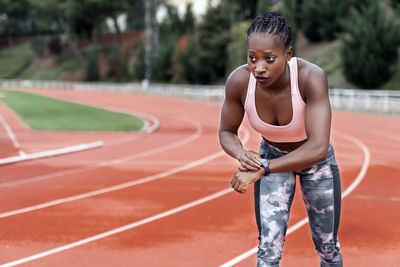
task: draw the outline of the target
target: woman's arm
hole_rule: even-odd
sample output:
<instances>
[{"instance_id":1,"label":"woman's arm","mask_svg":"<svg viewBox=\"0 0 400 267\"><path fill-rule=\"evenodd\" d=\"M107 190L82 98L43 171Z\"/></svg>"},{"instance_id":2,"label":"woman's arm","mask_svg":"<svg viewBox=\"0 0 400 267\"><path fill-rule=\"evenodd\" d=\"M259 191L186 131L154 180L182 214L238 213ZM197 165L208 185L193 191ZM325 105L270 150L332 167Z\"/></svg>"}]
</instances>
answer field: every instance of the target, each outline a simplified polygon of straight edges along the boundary
<instances>
[{"instance_id":1,"label":"woman's arm","mask_svg":"<svg viewBox=\"0 0 400 267\"><path fill-rule=\"evenodd\" d=\"M260 169L259 157L258 153L252 151L248 151L244 149L238 135L238 130L243 119L244 114L243 97L249 78L249 71L243 66L238 68L228 77L225 93L225 99L222 107L220 120L219 137L220 143L224 151L231 156L239 161L241 165L249 170L256 171Z\"/></svg>"},{"instance_id":2,"label":"woman's arm","mask_svg":"<svg viewBox=\"0 0 400 267\"><path fill-rule=\"evenodd\" d=\"M331 123L331 109L329 100L328 85L326 76L323 70L316 66L310 64L300 77L299 74L299 84L305 88L304 93L306 105L305 116L305 125L307 137L307 141L297 149L278 159L270 160L270 168L271 172L287 172L301 170L309 167L325 159L326 157L329 146Z\"/></svg>"},{"instance_id":3,"label":"woman's arm","mask_svg":"<svg viewBox=\"0 0 400 267\"><path fill-rule=\"evenodd\" d=\"M301 170L309 167L325 159L329 147L331 120L331 110L329 100L328 88L326 75L322 69L314 65L307 65L308 69L303 72L301 76L301 82L299 74L299 83L305 88L304 92L306 104L305 121L307 140L303 145L284 156L276 159L269 160L270 173L289 172ZM236 172L231 182L233 188L239 192L244 193L247 186L261 178L265 173L264 169L260 168L257 172Z\"/></svg>"}]
</instances>

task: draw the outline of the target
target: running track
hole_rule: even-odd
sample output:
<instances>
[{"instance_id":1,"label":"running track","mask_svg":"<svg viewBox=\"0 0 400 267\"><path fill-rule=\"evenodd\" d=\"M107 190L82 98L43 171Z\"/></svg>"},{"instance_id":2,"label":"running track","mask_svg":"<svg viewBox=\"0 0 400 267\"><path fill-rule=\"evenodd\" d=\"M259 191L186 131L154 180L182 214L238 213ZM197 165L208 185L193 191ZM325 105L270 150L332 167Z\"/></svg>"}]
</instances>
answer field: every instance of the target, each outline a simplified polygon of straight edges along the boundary
<instances>
[{"instance_id":1,"label":"running track","mask_svg":"<svg viewBox=\"0 0 400 267\"><path fill-rule=\"evenodd\" d=\"M3 124L0 128L1 157L16 155L21 152L30 153L101 140L105 142L103 147L76 153L0 166L0 266L219 266L234 260L237 266L255 266L256 260L254 254L242 255L257 246L257 233L253 212L252 189L242 196L229 189L229 182L237 163L221 152L217 137L220 103L183 99L115 93L41 90L35 89L36 93L106 108L150 114L159 120L160 127L152 133L96 133L40 132L30 130L6 107L0 102L0 111L5 121L14 134L18 144L12 141ZM342 190L348 192L343 201L341 226L339 233L345 266L400 266L400 230L398 226L400 219L400 117L354 113L334 112L332 136L342 177ZM298 226L307 215L299 193L297 191L290 218L290 233L287 237L281 266L319 266L318 256L314 250L307 224ZM244 146L257 151L260 138L245 121L240 134L248 142Z\"/></svg>"}]
</instances>

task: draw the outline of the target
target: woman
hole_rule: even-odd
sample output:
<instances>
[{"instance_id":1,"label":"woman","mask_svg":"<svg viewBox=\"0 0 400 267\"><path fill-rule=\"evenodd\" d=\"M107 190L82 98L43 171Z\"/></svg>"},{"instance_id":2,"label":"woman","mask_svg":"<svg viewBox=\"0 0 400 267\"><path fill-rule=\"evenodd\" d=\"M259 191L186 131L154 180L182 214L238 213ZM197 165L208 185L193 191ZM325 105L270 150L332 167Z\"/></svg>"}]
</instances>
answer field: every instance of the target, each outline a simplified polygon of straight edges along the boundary
<instances>
[{"instance_id":1,"label":"woman","mask_svg":"<svg viewBox=\"0 0 400 267\"><path fill-rule=\"evenodd\" d=\"M340 175L330 140L331 112L326 75L319 67L299 58L292 57L291 30L281 15L275 12L268 12L254 19L247 32L247 42L248 56L247 65L240 66L231 73L227 81L225 101L222 108L219 135L221 145L226 152L240 162L239 169L232 178L231 185L237 192L244 193L248 185L254 183L254 193L256 220L259 232L258 266L279 266L289 217L289 213L295 189L296 175L299 176L303 198L308 212L309 222L315 247L320 256L321 266L342 266L342 259L337 236L340 216L341 196ZM259 153L244 149L238 137L237 132L246 111L251 126L263 136Z\"/></svg>"}]
</instances>

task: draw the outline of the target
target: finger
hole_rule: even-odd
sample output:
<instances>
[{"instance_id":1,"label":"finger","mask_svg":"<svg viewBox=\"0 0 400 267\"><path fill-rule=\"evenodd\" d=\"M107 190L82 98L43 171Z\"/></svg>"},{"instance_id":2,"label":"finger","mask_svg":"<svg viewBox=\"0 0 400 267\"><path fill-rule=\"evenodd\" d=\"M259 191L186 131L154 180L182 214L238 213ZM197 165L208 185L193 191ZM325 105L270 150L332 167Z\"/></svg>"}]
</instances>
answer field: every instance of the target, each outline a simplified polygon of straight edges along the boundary
<instances>
[{"instance_id":1,"label":"finger","mask_svg":"<svg viewBox=\"0 0 400 267\"><path fill-rule=\"evenodd\" d=\"M238 169L239 171L243 172L247 172L248 170L248 169L240 165L239 164Z\"/></svg>"},{"instance_id":2,"label":"finger","mask_svg":"<svg viewBox=\"0 0 400 267\"><path fill-rule=\"evenodd\" d=\"M259 162L257 161L255 162L249 159L246 163L246 165L245 166L241 165L244 167L254 172L259 170L260 169Z\"/></svg>"},{"instance_id":3,"label":"finger","mask_svg":"<svg viewBox=\"0 0 400 267\"><path fill-rule=\"evenodd\" d=\"M233 186L234 190L238 192L239 192L238 189L240 187L240 183L241 184L239 180L236 180L236 182Z\"/></svg>"},{"instance_id":4,"label":"finger","mask_svg":"<svg viewBox=\"0 0 400 267\"><path fill-rule=\"evenodd\" d=\"M261 157L259 153L252 151L251 150L252 154L252 157L257 160L261 159Z\"/></svg>"},{"instance_id":5,"label":"finger","mask_svg":"<svg viewBox=\"0 0 400 267\"><path fill-rule=\"evenodd\" d=\"M261 159L258 155L254 155L251 159L252 165L253 163L256 167L261 168L262 165L261 164L259 161Z\"/></svg>"},{"instance_id":6,"label":"finger","mask_svg":"<svg viewBox=\"0 0 400 267\"><path fill-rule=\"evenodd\" d=\"M234 177L231 179L231 186L233 189L235 182L236 184L236 176L232 176Z\"/></svg>"},{"instance_id":7,"label":"finger","mask_svg":"<svg viewBox=\"0 0 400 267\"><path fill-rule=\"evenodd\" d=\"M257 169L261 168L261 165L257 156L258 155L252 154L254 155L249 155L249 157L247 157L242 161L245 163L249 166L253 167L251 168L255 168Z\"/></svg>"},{"instance_id":8,"label":"finger","mask_svg":"<svg viewBox=\"0 0 400 267\"><path fill-rule=\"evenodd\" d=\"M238 191L242 193L247 191L246 190L245 188L247 187L247 184L245 183L241 183L239 187L238 186Z\"/></svg>"}]
</instances>

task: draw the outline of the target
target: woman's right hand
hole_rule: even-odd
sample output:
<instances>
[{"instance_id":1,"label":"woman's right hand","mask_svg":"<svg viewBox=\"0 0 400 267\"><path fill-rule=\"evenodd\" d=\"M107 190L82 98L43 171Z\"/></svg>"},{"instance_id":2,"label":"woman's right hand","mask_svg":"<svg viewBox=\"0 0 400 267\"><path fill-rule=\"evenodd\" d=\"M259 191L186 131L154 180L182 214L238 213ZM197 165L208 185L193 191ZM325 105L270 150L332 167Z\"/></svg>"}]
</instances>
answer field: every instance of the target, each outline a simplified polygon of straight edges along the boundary
<instances>
[{"instance_id":1,"label":"woman's right hand","mask_svg":"<svg viewBox=\"0 0 400 267\"><path fill-rule=\"evenodd\" d=\"M243 172L247 171L251 171L255 172L259 170L261 167L261 165L259 161L261 158L259 154L253 151L249 150L244 150L244 151L240 156L238 159L239 163L238 169Z\"/></svg>"}]
</instances>

